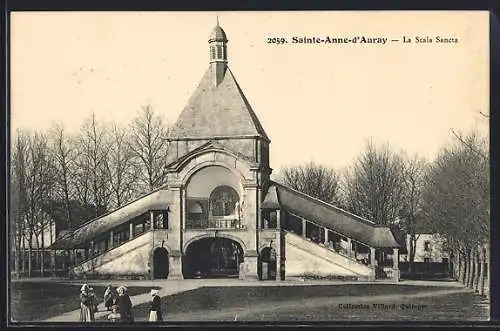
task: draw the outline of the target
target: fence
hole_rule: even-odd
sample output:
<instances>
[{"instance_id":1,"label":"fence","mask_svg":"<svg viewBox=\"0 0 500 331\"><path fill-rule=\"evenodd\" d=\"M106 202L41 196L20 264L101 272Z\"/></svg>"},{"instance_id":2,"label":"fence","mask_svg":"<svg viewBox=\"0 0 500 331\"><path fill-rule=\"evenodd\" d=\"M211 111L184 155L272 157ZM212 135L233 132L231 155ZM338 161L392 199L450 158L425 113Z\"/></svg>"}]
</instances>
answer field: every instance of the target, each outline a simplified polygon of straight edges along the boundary
<instances>
[{"instance_id":1,"label":"fence","mask_svg":"<svg viewBox=\"0 0 500 331\"><path fill-rule=\"evenodd\" d=\"M447 262L414 262L410 272L410 262L400 262L399 267L401 274L401 279L427 279L446 278L450 277L451 265Z\"/></svg>"}]
</instances>

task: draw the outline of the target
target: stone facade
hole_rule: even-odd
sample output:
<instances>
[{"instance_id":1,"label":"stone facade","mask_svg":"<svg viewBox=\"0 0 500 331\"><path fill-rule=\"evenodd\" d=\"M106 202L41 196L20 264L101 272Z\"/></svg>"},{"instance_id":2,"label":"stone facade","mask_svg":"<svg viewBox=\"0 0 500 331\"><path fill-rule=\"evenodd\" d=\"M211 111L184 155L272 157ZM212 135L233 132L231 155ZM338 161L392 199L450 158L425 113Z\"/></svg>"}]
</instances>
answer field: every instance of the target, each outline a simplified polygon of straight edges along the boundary
<instances>
[{"instance_id":1,"label":"stone facade","mask_svg":"<svg viewBox=\"0 0 500 331\"><path fill-rule=\"evenodd\" d=\"M375 248L396 246L394 238L388 229L377 227L371 222L295 191L286 188L270 181L269 148L270 140L227 65L227 37L218 25L209 39L210 65L175 125L169 140L171 154L167 162L169 172L166 186L84 225L63 240L67 248L91 249L90 255L74 264L71 271L74 276L122 276L142 278L162 278L177 279L219 275L234 276L249 280L264 279L284 280L286 276L352 277L358 279L373 279L375 275ZM292 214L286 211L303 212L299 218L304 230L301 236L291 233ZM306 232L313 225L327 236L319 243ZM342 234L347 246L344 253L337 252L331 244ZM272 204L264 206L266 200Z\"/></svg>"}]
</instances>

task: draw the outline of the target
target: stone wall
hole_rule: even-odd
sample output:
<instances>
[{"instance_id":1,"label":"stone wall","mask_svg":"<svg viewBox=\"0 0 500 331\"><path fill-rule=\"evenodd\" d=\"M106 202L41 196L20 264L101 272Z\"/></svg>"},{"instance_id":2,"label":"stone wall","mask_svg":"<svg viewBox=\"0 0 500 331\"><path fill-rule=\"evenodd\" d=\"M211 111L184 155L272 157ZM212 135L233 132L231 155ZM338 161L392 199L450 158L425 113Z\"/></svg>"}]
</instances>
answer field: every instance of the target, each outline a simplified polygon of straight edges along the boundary
<instances>
[{"instance_id":1,"label":"stone wall","mask_svg":"<svg viewBox=\"0 0 500 331\"><path fill-rule=\"evenodd\" d=\"M287 233L285 238L286 242L286 264L285 268L286 272L286 276L314 275L319 276L354 276L360 278L367 279L372 276L372 270L370 267L363 265L316 244L294 234Z\"/></svg>"}]
</instances>

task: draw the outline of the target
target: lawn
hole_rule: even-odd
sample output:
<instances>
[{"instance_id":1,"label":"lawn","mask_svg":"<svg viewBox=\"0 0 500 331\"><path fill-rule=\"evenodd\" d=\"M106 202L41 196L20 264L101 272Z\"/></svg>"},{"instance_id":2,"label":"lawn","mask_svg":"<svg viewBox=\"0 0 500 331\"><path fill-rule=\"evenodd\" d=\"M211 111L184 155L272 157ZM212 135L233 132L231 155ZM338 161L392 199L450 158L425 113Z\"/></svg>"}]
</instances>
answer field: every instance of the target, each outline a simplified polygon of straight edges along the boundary
<instances>
[{"instance_id":1,"label":"lawn","mask_svg":"<svg viewBox=\"0 0 500 331\"><path fill-rule=\"evenodd\" d=\"M450 294L432 297L432 293L453 288L382 284L344 284L346 285L254 287L207 287L181 293L163 298L164 315L168 321L232 321L236 318L240 321L312 321L413 320L462 320L485 319L486 311L477 305L481 301L479 297L471 293ZM363 308L339 307L339 304L350 297L363 297ZM148 313L149 304L143 304L133 308L137 321L144 321ZM431 297L408 299L404 296L428 292ZM397 295L396 299L380 297ZM373 306L374 303L395 306ZM402 307L401 304L414 305Z\"/></svg>"},{"instance_id":2,"label":"lawn","mask_svg":"<svg viewBox=\"0 0 500 331\"><path fill-rule=\"evenodd\" d=\"M10 314L13 321L40 321L44 319L62 314L80 308L79 296L81 284L66 284L50 282L11 282L11 288ZM149 292L152 287L128 287L128 292L130 296ZM104 286L90 285L94 288L97 298L102 301L105 289Z\"/></svg>"}]
</instances>

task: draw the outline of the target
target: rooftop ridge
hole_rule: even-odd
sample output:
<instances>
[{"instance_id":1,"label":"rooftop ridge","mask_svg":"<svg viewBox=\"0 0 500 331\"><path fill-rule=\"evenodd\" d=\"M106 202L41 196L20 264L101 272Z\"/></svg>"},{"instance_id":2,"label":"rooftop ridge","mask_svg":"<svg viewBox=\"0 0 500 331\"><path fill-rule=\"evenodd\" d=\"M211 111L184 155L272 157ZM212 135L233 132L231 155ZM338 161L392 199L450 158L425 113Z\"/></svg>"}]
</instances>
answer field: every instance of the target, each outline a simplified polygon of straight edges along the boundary
<instances>
[{"instance_id":1,"label":"rooftop ridge","mask_svg":"<svg viewBox=\"0 0 500 331\"><path fill-rule=\"evenodd\" d=\"M376 223L365 218L347 211L334 205L321 200L317 198L311 196L305 193L299 191L283 184L275 181L271 181L272 183L273 184L298 194L308 199L313 201L318 202L326 207L334 209L342 213L353 217L357 219L375 227L385 227L387 226L383 226L376 224Z\"/></svg>"},{"instance_id":2,"label":"rooftop ridge","mask_svg":"<svg viewBox=\"0 0 500 331\"><path fill-rule=\"evenodd\" d=\"M90 219L90 220L83 223L77 228L70 232L71 234L77 230L78 230L87 225L95 221L111 214L135 202L139 200L155 193L162 190L168 190L168 185L164 185L160 187L142 195L134 199L105 213L97 217ZM61 239L64 238L63 236Z\"/></svg>"}]
</instances>

